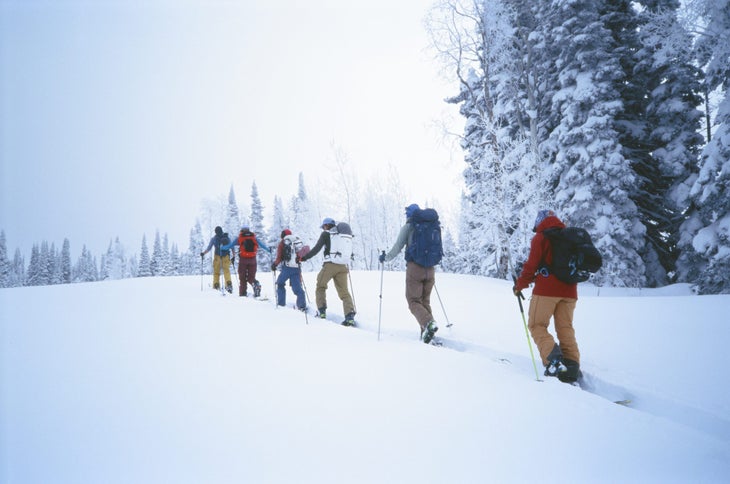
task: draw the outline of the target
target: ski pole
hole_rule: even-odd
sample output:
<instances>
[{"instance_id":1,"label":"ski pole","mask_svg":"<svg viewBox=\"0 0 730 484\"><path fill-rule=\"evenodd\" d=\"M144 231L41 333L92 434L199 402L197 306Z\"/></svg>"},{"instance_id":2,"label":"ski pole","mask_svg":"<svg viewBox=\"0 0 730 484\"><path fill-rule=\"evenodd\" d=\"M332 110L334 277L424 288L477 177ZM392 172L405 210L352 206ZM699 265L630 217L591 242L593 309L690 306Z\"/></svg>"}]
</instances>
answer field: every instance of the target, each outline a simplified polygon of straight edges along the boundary
<instances>
[{"instance_id":1,"label":"ski pole","mask_svg":"<svg viewBox=\"0 0 730 484\"><path fill-rule=\"evenodd\" d=\"M311 304L306 287L301 268L301 263L297 263L300 273L300 280L305 293L306 298L307 302L307 307ZM305 324L309 325L308 324L308 309L305 308L304 312L305 318Z\"/></svg>"},{"instance_id":2,"label":"ski pole","mask_svg":"<svg viewBox=\"0 0 730 484\"><path fill-rule=\"evenodd\" d=\"M203 269L204 257L201 253L201 272L200 270L201 276L201 293L203 290L203 277L204 279L203 273Z\"/></svg>"},{"instance_id":3,"label":"ski pole","mask_svg":"<svg viewBox=\"0 0 730 484\"><path fill-rule=\"evenodd\" d=\"M526 320L525 318L522 300L524 297L520 290L516 296L517 298L522 318L527 340L536 377L536 381L543 381L540 380L531 343ZM513 276L513 280L516 285L516 277Z\"/></svg>"},{"instance_id":4,"label":"ski pole","mask_svg":"<svg viewBox=\"0 0 730 484\"><path fill-rule=\"evenodd\" d=\"M275 300L275 309L278 309L278 291L276 281L276 268L273 268L272 273L273 285Z\"/></svg>"},{"instance_id":5,"label":"ski pole","mask_svg":"<svg viewBox=\"0 0 730 484\"><path fill-rule=\"evenodd\" d=\"M450 323L443 304L438 291L436 284L434 282L434 288L436 292L437 296L438 299L445 317L447 323L445 327L449 328L453 326L453 323Z\"/></svg>"},{"instance_id":6,"label":"ski pole","mask_svg":"<svg viewBox=\"0 0 730 484\"><path fill-rule=\"evenodd\" d=\"M381 324L382 307L383 291L383 279L385 263L381 262L381 272L380 285L379 304L379 308L378 331L378 341L380 340ZM382 253L383 257L385 255L385 251L383 249Z\"/></svg>"},{"instance_id":7,"label":"ski pole","mask_svg":"<svg viewBox=\"0 0 730 484\"><path fill-rule=\"evenodd\" d=\"M353 309L357 312L357 308L355 298L354 287L352 283L351 272L350 274L349 266L347 266L348 272L348 277L351 290L352 294L353 304Z\"/></svg>"}]
</instances>

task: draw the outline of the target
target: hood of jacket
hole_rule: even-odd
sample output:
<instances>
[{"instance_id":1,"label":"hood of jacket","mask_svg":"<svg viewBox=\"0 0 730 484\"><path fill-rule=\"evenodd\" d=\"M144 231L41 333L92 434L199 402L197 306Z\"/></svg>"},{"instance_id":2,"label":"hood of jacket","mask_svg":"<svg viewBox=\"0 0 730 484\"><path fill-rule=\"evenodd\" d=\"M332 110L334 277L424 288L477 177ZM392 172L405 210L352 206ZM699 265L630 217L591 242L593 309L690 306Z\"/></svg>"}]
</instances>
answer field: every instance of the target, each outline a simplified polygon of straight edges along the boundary
<instances>
[{"instance_id":1,"label":"hood of jacket","mask_svg":"<svg viewBox=\"0 0 730 484\"><path fill-rule=\"evenodd\" d=\"M561 229L566 227L564 223L556 216L548 216L539 224L536 230L537 233L543 232L544 230L552 228L559 228Z\"/></svg>"}]
</instances>

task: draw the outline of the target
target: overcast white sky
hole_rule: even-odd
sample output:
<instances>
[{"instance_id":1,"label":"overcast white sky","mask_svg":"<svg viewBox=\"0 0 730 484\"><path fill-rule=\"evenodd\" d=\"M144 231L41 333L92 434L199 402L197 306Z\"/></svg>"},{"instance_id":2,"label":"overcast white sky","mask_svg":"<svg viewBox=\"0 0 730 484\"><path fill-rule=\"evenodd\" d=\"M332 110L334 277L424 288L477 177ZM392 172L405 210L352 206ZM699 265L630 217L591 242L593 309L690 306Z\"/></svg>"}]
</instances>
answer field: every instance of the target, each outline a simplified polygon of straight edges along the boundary
<instances>
[{"instance_id":1,"label":"overcast white sky","mask_svg":"<svg viewBox=\"0 0 730 484\"><path fill-rule=\"evenodd\" d=\"M34 241L62 242L68 236L75 255L85 243L97 256L116 235L132 252L138 251L143 233L153 239L156 228L166 233L184 250L203 199L226 195L232 183L239 201L248 202L252 181L256 181L264 205L270 208L275 194L286 200L295 193L300 170L310 191L328 188L314 182L322 177L322 165L333 159L332 142L343 149L364 180L372 170L385 170L389 163L397 166L415 202L438 199L446 206L458 207L461 158L445 145L433 122L456 111L441 101L457 89L438 77L439 67L428 51L423 19L433 0L308 1L72 0L0 0L0 142L2 201L0 228L5 231L11 256L17 246L25 252Z\"/></svg>"}]
</instances>

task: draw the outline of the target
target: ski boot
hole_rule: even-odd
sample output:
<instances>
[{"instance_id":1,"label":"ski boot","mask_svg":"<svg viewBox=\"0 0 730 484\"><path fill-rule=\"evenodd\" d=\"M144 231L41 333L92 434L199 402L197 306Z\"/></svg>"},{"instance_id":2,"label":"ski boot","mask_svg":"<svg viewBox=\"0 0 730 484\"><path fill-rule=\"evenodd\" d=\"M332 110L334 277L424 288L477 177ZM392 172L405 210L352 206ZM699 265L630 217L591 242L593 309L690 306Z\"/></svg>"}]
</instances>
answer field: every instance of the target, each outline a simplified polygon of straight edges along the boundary
<instances>
[{"instance_id":1,"label":"ski boot","mask_svg":"<svg viewBox=\"0 0 730 484\"><path fill-rule=\"evenodd\" d=\"M427 344L431 343L433 339L435 334L438 330L438 328L435 321L430 321L427 325L425 329L422 333L422 341Z\"/></svg>"},{"instance_id":2,"label":"ski boot","mask_svg":"<svg viewBox=\"0 0 730 484\"><path fill-rule=\"evenodd\" d=\"M345 320L341 323L344 326L352 326L352 327L356 326L356 321L355 323L354 317L356 313L354 312L350 312L345 316Z\"/></svg>"},{"instance_id":3,"label":"ski boot","mask_svg":"<svg viewBox=\"0 0 730 484\"><path fill-rule=\"evenodd\" d=\"M254 296L255 298L259 298L261 294L261 286L259 282L260 281L255 280L253 285L254 291Z\"/></svg>"},{"instance_id":4,"label":"ski boot","mask_svg":"<svg viewBox=\"0 0 730 484\"><path fill-rule=\"evenodd\" d=\"M546 365L544 376L555 377L561 373L568 370L563 362L563 355L560 346L556 343L547 358L548 363Z\"/></svg>"},{"instance_id":5,"label":"ski boot","mask_svg":"<svg viewBox=\"0 0 730 484\"><path fill-rule=\"evenodd\" d=\"M317 312L315 316L316 317L322 319L326 319L326 307L322 307L324 308L318 308Z\"/></svg>"},{"instance_id":6,"label":"ski boot","mask_svg":"<svg viewBox=\"0 0 730 484\"><path fill-rule=\"evenodd\" d=\"M579 363L573 360L568 359L564 359L563 363L567 371L558 372L557 376L560 381L566 383L573 383L577 382L582 375L580 368Z\"/></svg>"},{"instance_id":7,"label":"ski boot","mask_svg":"<svg viewBox=\"0 0 730 484\"><path fill-rule=\"evenodd\" d=\"M231 282L227 282L226 285L226 291L230 294L232 294L232 284Z\"/></svg>"}]
</instances>

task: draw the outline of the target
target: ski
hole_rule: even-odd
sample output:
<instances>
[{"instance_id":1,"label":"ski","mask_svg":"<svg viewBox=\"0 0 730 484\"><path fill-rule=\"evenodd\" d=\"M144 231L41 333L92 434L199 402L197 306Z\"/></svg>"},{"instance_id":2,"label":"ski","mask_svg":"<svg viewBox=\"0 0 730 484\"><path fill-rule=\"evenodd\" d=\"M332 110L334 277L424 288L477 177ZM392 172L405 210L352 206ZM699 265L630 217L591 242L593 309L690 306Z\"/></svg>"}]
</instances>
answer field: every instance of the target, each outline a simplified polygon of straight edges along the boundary
<instances>
[{"instance_id":1,"label":"ski","mask_svg":"<svg viewBox=\"0 0 730 484\"><path fill-rule=\"evenodd\" d=\"M444 347L445 343L443 339L439 337L433 336L431 340L427 343L425 343L425 344L437 347Z\"/></svg>"},{"instance_id":2,"label":"ski","mask_svg":"<svg viewBox=\"0 0 730 484\"><path fill-rule=\"evenodd\" d=\"M613 403L624 406L628 406L633 402L629 399L624 399L626 400L617 400L613 402Z\"/></svg>"}]
</instances>

